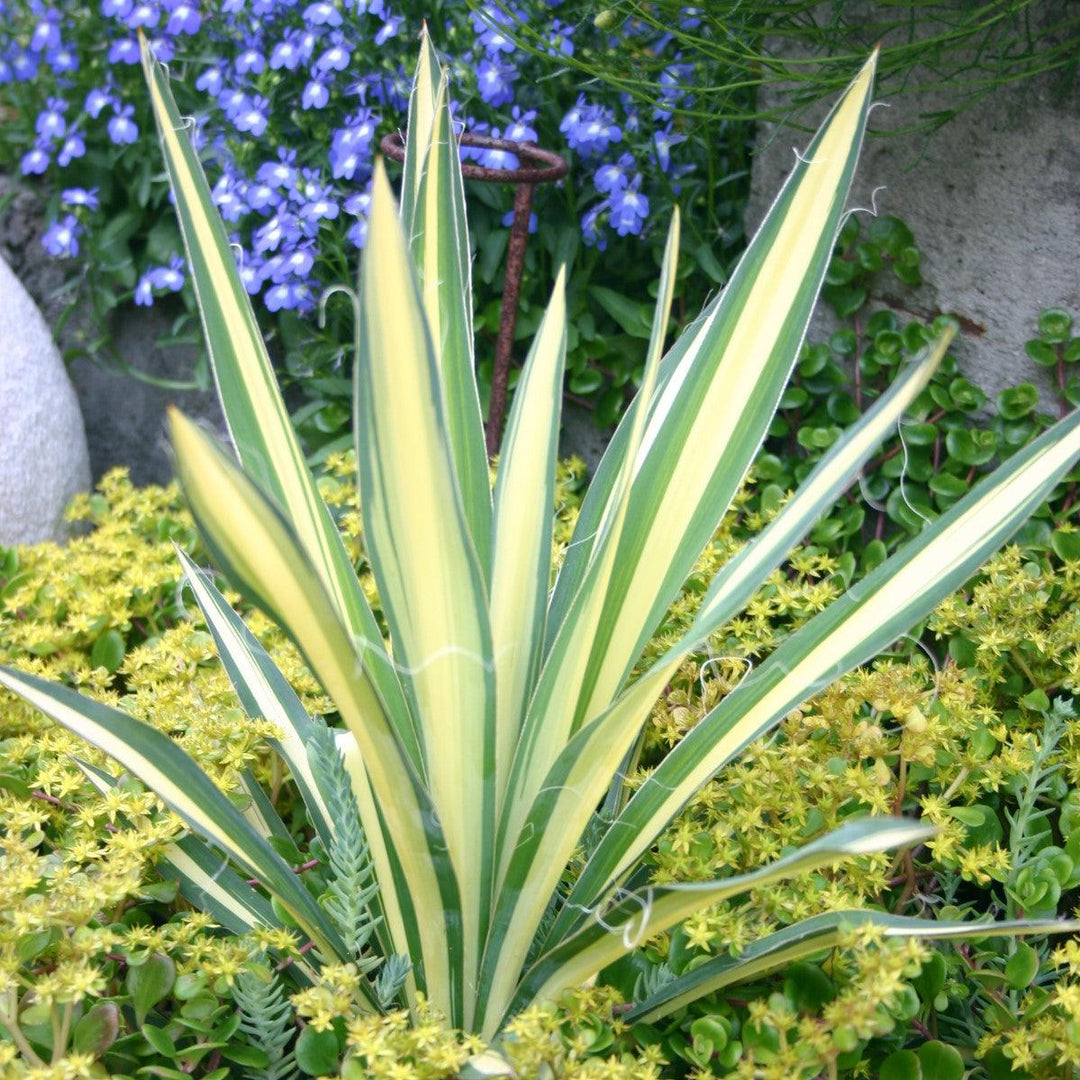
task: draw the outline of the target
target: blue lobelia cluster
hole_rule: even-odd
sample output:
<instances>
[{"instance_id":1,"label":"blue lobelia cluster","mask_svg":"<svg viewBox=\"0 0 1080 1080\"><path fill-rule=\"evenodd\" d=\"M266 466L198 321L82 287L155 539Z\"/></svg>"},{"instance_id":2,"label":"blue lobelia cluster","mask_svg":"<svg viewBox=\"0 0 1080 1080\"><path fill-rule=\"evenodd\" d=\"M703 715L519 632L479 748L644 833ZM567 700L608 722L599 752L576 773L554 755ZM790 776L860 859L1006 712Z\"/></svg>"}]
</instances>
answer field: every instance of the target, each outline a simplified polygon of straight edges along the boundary
<instances>
[{"instance_id":1,"label":"blue lobelia cluster","mask_svg":"<svg viewBox=\"0 0 1080 1080\"><path fill-rule=\"evenodd\" d=\"M430 29L451 65L455 116L461 129L547 145L572 157L574 196L551 201L554 214L573 215L585 243L604 250L612 233L624 237L646 234L651 208L676 198L680 177L696 168L695 150L664 107L645 108L609 89L549 75L578 48L600 48L608 38L574 2L535 0L509 12L501 4L423 5L384 0L98 0L89 6L65 0L0 0L0 111L11 116L0 142L24 175L54 181L53 215L42 242L54 257L73 257L133 193L146 204L148 188L164 181L134 167L154 154L145 141L154 138L138 68L137 30L149 35L158 58L169 65L222 215L235 231L235 249L246 287L270 311L311 312L326 281L341 279L351 251L364 246L373 157L381 134L404 127L410 78L405 66L427 11L444 10ZM145 305L184 286L185 267L180 253L139 252L136 243L130 277L133 302ZM508 31L514 18L542 27L551 60L519 51ZM617 33L641 36L640 46L660 56L671 42L644 26L627 21ZM665 71L674 104L694 75L675 53ZM516 167L516 157L506 151L468 148L461 152L490 167ZM499 211L497 225L508 225L512 214Z\"/></svg>"}]
</instances>

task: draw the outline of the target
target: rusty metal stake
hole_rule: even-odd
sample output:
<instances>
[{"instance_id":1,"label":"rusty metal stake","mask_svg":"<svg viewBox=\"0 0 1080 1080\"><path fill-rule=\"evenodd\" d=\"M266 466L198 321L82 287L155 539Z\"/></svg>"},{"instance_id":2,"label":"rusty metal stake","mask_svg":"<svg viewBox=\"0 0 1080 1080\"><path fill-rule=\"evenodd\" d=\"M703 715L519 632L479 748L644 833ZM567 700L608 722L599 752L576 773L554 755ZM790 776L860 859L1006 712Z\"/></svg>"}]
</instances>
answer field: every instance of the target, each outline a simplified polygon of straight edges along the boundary
<instances>
[{"instance_id":1,"label":"rusty metal stake","mask_svg":"<svg viewBox=\"0 0 1080 1080\"><path fill-rule=\"evenodd\" d=\"M487 182L516 183L512 226L509 239L500 312L500 324L496 344L486 427L486 444L488 456L493 457L499 450L505 417L509 377L533 193L535 185L557 181L568 174L568 163L559 155L526 142L519 142L464 132L458 139L459 145L507 151L535 165L514 169L490 168L469 162L461 163L464 178ZM391 133L381 140L381 150L387 157L399 162L404 160L404 141L400 133Z\"/></svg>"}]
</instances>

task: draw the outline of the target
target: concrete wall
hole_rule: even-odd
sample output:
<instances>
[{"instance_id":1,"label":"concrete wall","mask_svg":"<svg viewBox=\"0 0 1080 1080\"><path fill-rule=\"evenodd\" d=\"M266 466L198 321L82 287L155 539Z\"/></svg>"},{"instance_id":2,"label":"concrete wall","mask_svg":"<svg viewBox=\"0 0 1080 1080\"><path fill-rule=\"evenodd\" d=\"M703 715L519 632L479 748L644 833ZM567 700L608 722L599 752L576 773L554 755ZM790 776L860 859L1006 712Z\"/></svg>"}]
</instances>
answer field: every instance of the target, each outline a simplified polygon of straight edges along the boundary
<instances>
[{"instance_id":1,"label":"concrete wall","mask_svg":"<svg viewBox=\"0 0 1080 1080\"><path fill-rule=\"evenodd\" d=\"M1074 314L1080 334L1080 86L1063 100L1054 78L1041 77L996 91L933 134L868 138L850 203L898 216L908 223L923 254L924 287L909 295L896 283L887 287L904 303L930 315L944 310L962 316L966 327L955 350L968 376L990 394L1025 379L1041 386L1048 411L1046 372L1027 359L1023 343L1035 334L1036 317L1043 307L1062 306ZM752 173L753 194L747 213L748 227L756 226L808 136L794 129L762 124ZM870 118L871 132L897 131L918 124L920 116L950 101L947 92L890 97L888 107L875 107ZM825 102L799 119L816 124L828 110ZM765 95L764 106L774 107L779 99L775 91ZM821 331L829 324L819 316L815 325Z\"/></svg>"}]
</instances>

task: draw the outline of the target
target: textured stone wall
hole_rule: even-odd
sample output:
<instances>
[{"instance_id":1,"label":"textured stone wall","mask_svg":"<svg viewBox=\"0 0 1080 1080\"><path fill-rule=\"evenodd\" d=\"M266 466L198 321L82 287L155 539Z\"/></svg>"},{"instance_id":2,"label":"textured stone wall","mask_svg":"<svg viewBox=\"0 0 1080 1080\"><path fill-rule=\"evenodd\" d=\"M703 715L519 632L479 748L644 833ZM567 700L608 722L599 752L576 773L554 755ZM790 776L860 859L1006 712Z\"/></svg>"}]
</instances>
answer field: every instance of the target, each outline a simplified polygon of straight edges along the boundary
<instances>
[{"instance_id":1,"label":"textured stone wall","mask_svg":"<svg viewBox=\"0 0 1080 1080\"><path fill-rule=\"evenodd\" d=\"M1080 86L1063 97L1058 80L1041 76L1015 86L997 89L929 137L918 134L867 139L850 204L896 215L908 223L923 254L924 287L912 295L896 284L888 287L895 300L929 314L944 310L961 316L965 329L955 349L969 377L990 394L1024 379L1047 388L1045 370L1036 368L1024 354L1024 342L1035 335L1035 320L1042 307L1064 306L1080 321ZM752 175L753 193L747 214L748 227L755 227L795 160L793 149L805 146L807 134L767 123L761 127ZM920 118L951 101L947 91L890 97L888 107L875 107L870 118L871 132L896 131L918 125ZM799 118L801 123L818 123L827 110L825 103ZM773 108L779 99L773 90L762 104ZM826 329L829 321L820 312L814 329Z\"/></svg>"}]
</instances>

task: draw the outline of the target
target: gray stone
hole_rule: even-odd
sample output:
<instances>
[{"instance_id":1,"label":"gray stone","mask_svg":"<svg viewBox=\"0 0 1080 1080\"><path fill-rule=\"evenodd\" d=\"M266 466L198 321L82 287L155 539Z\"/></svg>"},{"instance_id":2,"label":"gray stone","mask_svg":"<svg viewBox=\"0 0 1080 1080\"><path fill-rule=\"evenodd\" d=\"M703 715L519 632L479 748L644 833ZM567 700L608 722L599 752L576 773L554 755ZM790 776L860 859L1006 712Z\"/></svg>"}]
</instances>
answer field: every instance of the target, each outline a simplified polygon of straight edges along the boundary
<instances>
[{"instance_id":1,"label":"gray stone","mask_svg":"<svg viewBox=\"0 0 1080 1080\"><path fill-rule=\"evenodd\" d=\"M133 376L113 364L98 364L83 356L71 361L70 372L86 421L91 467L96 479L113 466L126 466L135 485L166 484L173 478L174 470L166 429L165 410L172 403L221 438L225 438L225 424L215 390L176 389L153 384ZM149 309L126 307L121 318L113 319L111 345L124 364L152 378L180 382L190 381L201 346L185 345L160 346L156 341L170 329L170 319L159 305Z\"/></svg>"},{"instance_id":2,"label":"gray stone","mask_svg":"<svg viewBox=\"0 0 1080 1080\"><path fill-rule=\"evenodd\" d=\"M83 411L91 471L94 482L115 465L127 467L135 484L166 484L173 478L173 468L165 433L165 408L172 403L223 438L226 424L214 389L175 389L142 380L125 373L125 367L157 380L190 383L202 345L159 345L158 340L168 334L174 310L165 300L148 309L125 303L104 326L115 358L100 353L91 358L85 347L101 333L85 306L67 313L70 293L64 286L73 264L50 257L39 243L44 226L43 204L29 184L0 175L0 198L7 196L10 202L0 217L0 251L40 307L50 327L64 319L58 342L64 356L72 356L67 368Z\"/></svg>"},{"instance_id":3,"label":"gray stone","mask_svg":"<svg viewBox=\"0 0 1080 1080\"><path fill-rule=\"evenodd\" d=\"M590 476L594 474L610 438L610 432L597 427L589 410L574 402L563 400L559 451L561 456L577 455L584 461Z\"/></svg>"},{"instance_id":4,"label":"gray stone","mask_svg":"<svg viewBox=\"0 0 1080 1080\"><path fill-rule=\"evenodd\" d=\"M961 316L962 330L954 350L966 374L990 395L1024 380L1041 386L1044 407L1050 407L1048 376L1027 358L1023 344L1036 333L1035 322L1042 308L1060 305L1080 317L1080 87L1062 100L1052 79L1040 77L1018 85L997 89L932 135L898 135L867 139L849 205L900 216L912 229L923 255L924 286L912 293L897 285L887 286L889 299L926 317L945 311ZM806 146L807 134L762 124L752 171L752 198L746 214L748 227L755 228L795 160L793 149ZM871 131L895 131L919 124L921 117L950 102L947 90L891 97L888 108L874 108L870 121ZM831 323L819 313L811 330L811 340L823 337ZM817 125L828 105L799 117L800 124ZM781 99L771 90L761 106L775 107Z\"/></svg>"},{"instance_id":5,"label":"gray stone","mask_svg":"<svg viewBox=\"0 0 1080 1080\"><path fill-rule=\"evenodd\" d=\"M86 439L78 402L45 320L7 263L0 257L0 543L11 545L63 539L63 509L74 494L89 487L90 477Z\"/></svg>"}]
</instances>

